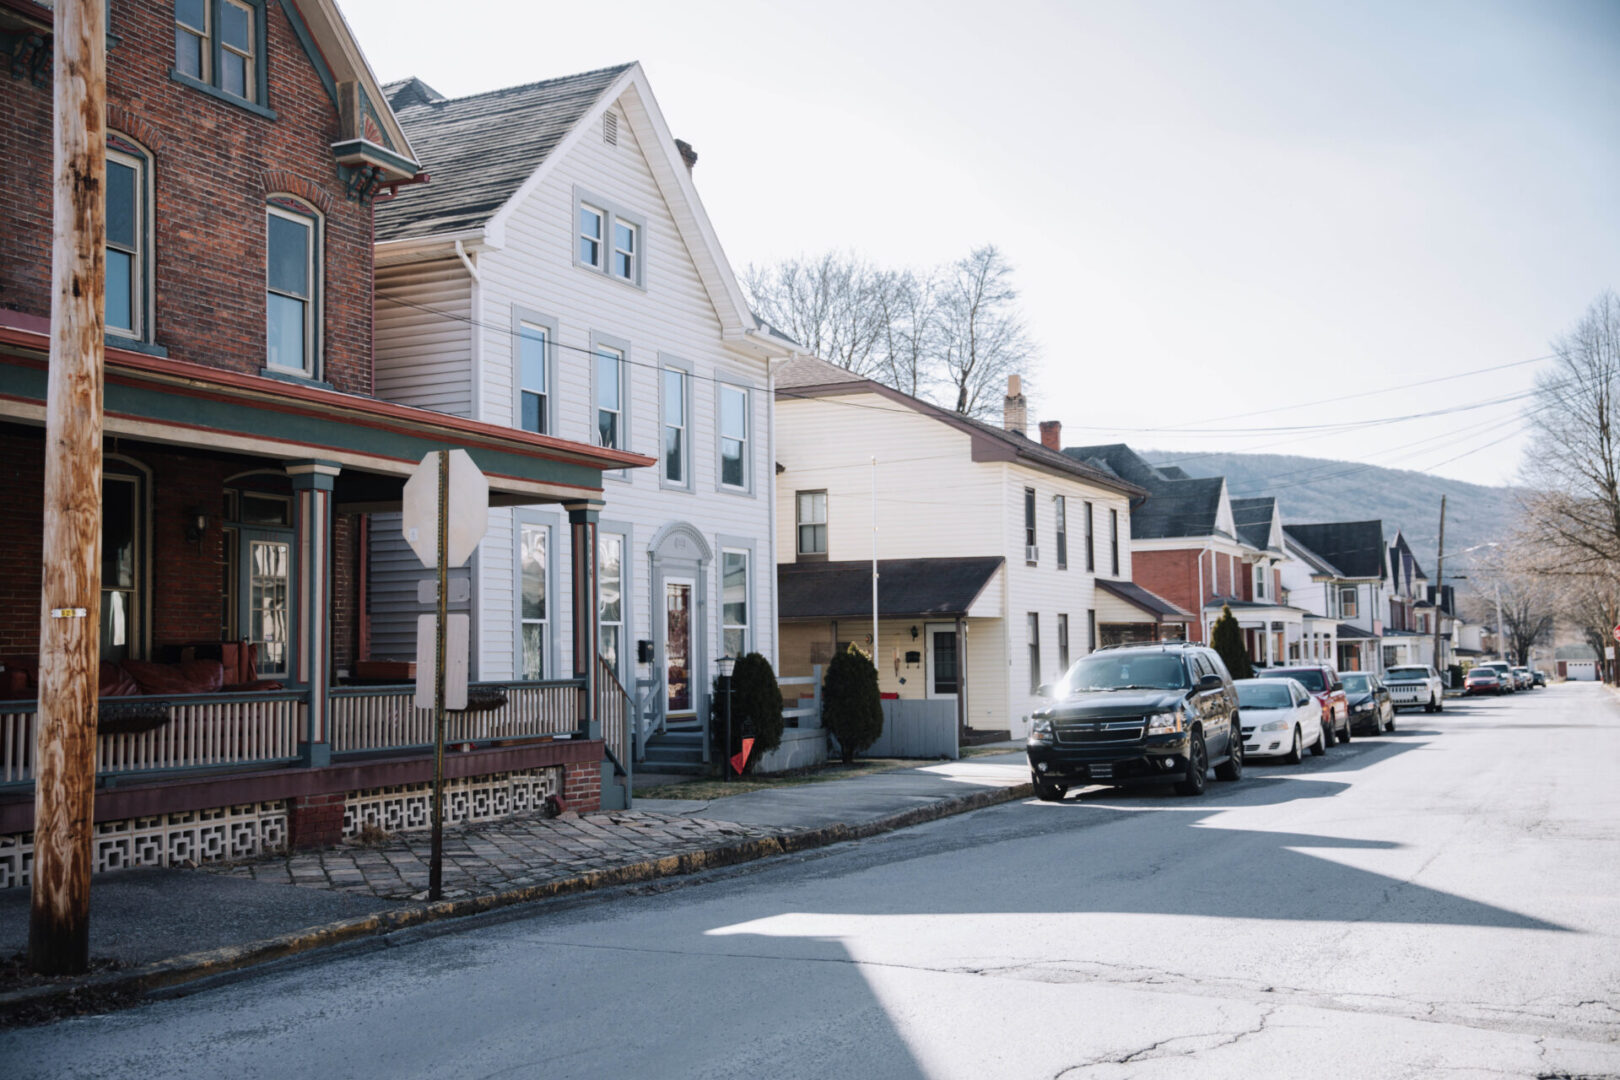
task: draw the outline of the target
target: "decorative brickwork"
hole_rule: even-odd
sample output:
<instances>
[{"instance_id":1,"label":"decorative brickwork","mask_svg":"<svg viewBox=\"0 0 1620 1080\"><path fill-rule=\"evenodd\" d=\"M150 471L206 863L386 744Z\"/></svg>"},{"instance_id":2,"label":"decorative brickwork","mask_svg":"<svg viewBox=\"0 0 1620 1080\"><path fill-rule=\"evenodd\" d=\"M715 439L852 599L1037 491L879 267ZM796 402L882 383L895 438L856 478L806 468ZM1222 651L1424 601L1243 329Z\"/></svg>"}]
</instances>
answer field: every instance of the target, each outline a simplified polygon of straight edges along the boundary
<instances>
[{"instance_id":1,"label":"decorative brickwork","mask_svg":"<svg viewBox=\"0 0 1620 1080\"><path fill-rule=\"evenodd\" d=\"M562 771L561 767L547 767L520 772L447 780L444 795L444 820L446 824L482 823L541 808L547 797L558 793ZM431 784L413 784L357 791L348 796L341 826L342 836L356 836L369 825L389 834L431 828Z\"/></svg>"}]
</instances>

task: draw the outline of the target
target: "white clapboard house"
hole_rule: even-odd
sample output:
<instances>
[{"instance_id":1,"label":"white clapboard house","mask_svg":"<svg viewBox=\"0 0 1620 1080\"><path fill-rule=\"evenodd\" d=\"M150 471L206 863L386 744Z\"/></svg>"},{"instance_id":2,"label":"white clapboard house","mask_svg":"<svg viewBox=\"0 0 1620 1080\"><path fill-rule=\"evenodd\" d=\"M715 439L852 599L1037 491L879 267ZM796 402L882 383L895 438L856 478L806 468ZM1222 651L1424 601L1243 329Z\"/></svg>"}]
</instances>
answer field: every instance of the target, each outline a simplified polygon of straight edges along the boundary
<instances>
[{"instance_id":1,"label":"white clapboard house","mask_svg":"<svg viewBox=\"0 0 1620 1080\"><path fill-rule=\"evenodd\" d=\"M655 458L656 465L605 476L598 521L600 657L632 696L641 717L635 750L698 762L717 657L756 651L775 659L771 362L788 358L790 346L754 319L694 187L695 152L672 136L640 66L632 64L448 100L417 78L389 85L388 97L432 179L378 205L376 223L376 387L380 397L549 435L629 450ZM566 518L546 508L493 510L491 527L469 569L475 679L550 679L573 665L570 537ZM393 532L380 523L371 540L372 657L413 655L420 573Z\"/></svg>"}]
</instances>

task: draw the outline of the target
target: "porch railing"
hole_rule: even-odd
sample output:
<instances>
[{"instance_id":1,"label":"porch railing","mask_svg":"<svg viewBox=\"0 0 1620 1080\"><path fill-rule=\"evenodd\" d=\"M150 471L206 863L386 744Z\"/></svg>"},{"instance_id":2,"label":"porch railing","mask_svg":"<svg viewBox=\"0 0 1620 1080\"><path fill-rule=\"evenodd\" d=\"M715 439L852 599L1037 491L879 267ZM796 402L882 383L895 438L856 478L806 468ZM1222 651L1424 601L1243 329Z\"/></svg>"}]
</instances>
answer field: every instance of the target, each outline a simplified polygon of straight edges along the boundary
<instances>
[{"instance_id":1,"label":"porch railing","mask_svg":"<svg viewBox=\"0 0 1620 1080\"><path fill-rule=\"evenodd\" d=\"M630 758L630 733L632 724L633 706L629 695L607 663L598 657L598 712L605 745L621 769L627 769Z\"/></svg>"},{"instance_id":2,"label":"porch railing","mask_svg":"<svg viewBox=\"0 0 1620 1080\"><path fill-rule=\"evenodd\" d=\"M813 666L813 674L809 676L783 677L778 679L778 685L782 690L784 702L783 716L787 727L815 728L821 726L821 694L823 667L819 664ZM808 690L797 690L805 686Z\"/></svg>"},{"instance_id":3,"label":"porch railing","mask_svg":"<svg viewBox=\"0 0 1620 1080\"><path fill-rule=\"evenodd\" d=\"M338 687L330 691L330 736L332 753L361 752L424 747L433 743L433 710L417 708L414 703L414 685L390 686ZM474 683L474 688L499 688L505 691L505 704L483 711L453 712L447 716L446 743L482 742L576 733L579 724L581 680L556 680L540 682L498 683Z\"/></svg>"},{"instance_id":4,"label":"porch railing","mask_svg":"<svg viewBox=\"0 0 1620 1080\"><path fill-rule=\"evenodd\" d=\"M154 729L138 733L101 734L97 739L97 775L140 773L246 764L261 765L295 760L307 713L305 694L297 690L242 694L210 695L165 695L161 703L168 706L169 719ZM29 783L35 778L36 702L0 702L0 784ZM128 704L150 703L150 699L130 698ZM105 704L122 703L109 699Z\"/></svg>"}]
</instances>

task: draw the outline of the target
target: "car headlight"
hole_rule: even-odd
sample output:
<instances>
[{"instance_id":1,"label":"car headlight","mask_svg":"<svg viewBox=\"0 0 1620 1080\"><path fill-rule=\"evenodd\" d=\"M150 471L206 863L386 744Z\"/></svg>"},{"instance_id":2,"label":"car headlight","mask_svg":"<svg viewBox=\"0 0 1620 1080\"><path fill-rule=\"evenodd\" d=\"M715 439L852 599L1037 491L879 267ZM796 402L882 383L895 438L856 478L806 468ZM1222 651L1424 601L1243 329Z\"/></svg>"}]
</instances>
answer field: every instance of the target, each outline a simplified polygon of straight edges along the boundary
<instances>
[{"instance_id":1,"label":"car headlight","mask_svg":"<svg viewBox=\"0 0 1620 1080\"><path fill-rule=\"evenodd\" d=\"M1178 709L1173 711L1157 713L1149 717L1147 734L1154 735L1177 733L1183 730L1184 721L1182 712Z\"/></svg>"},{"instance_id":2,"label":"car headlight","mask_svg":"<svg viewBox=\"0 0 1620 1080\"><path fill-rule=\"evenodd\" d=\"M1265 732L1282 730L1290 726L1291 722L1288 718L1284 718L1269 722L1261 726L1260 730Z\"/></svg>"},{"instance_id":3,"label":"car headlight","mask_svg":"<svg viewBox=\"0 0 1620 1080\"><path fill-rule=\"evenodd\" d=\"M1033 743L1048 744L1053 742L1053 726L1050 718L1037 716L1034 720L1028 742Z\"/></svg>"}]
</instances>

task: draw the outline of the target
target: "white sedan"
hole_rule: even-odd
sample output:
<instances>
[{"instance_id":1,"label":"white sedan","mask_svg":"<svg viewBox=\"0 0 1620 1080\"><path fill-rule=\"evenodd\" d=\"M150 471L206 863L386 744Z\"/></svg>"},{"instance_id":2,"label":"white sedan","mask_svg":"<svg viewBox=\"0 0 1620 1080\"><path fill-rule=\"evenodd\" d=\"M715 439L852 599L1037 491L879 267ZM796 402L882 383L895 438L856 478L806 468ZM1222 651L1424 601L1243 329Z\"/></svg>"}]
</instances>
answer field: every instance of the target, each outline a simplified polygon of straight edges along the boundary
<instances>
[{"instance_id":1,"label":"white sedan","mask_svg":"<svg viewBox=\"0 0 1620 1080\"><path fill-rule=\"evenodd\" d=\"M1327 745L1322 724L1321 707L1300 682L1291 678L1254 679L1236 681L1245 757L1253 758L1281 756L1290 764L1297 764L1302 760L1304 747L1309 746L1311 754L1324 754Z\"/></svg>"}]
</instances>

